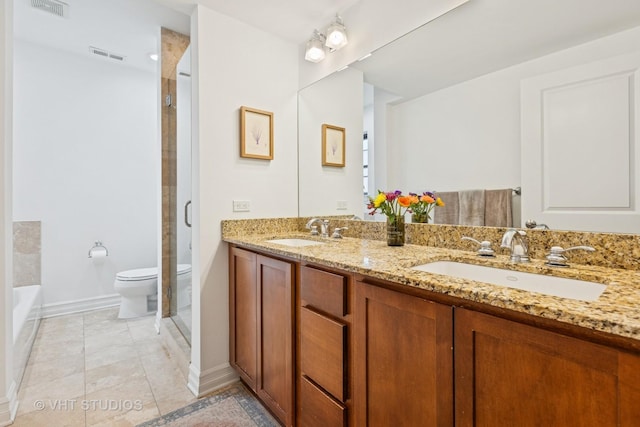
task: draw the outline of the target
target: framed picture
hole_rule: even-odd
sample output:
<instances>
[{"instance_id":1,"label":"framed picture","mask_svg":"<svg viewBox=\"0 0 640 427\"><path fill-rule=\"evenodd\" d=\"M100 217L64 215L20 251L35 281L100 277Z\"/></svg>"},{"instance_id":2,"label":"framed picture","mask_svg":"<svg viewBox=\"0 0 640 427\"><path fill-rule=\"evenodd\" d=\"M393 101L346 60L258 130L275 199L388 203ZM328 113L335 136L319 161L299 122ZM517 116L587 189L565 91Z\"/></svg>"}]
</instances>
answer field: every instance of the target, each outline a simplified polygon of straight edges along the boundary
<instances>
[{"instance_id":1,"label":"framed picture","mask_svg":"<svg viewBox=\"0 0 640 427\"><path fill-rule=\"evenodd\" d=\"M240 108L240 124L241 128L240 149L240 157L273 160L273 113L243 106Z\"/></svg>"},{"instance_id":2,"label":"framed picture","mask_svg":"<svg viewBox=\"0 0 640 427\"><path fill-rule=\"evenodd\" d=\"M335 126L327 124L322 124L322 165L324 166L345 167L345 128Z\"/></svg>"}]
</instances>

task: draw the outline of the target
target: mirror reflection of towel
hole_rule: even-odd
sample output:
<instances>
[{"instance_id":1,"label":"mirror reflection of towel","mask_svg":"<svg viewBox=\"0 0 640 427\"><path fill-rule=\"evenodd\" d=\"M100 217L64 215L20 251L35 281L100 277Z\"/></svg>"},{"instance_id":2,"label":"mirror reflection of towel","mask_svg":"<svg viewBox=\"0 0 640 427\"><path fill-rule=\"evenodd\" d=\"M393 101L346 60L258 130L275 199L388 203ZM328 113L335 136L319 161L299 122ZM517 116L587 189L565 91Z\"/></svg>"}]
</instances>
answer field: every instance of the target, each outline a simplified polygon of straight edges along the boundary
<instances>
[{"instance_id":1,"label":"mirror reflection of towel","mask_svg":"<svg viewBox=\"0 0 640 427\"><path fill-rule=\"evenodd\" d=\"M512 188L496 190L485 190L485 226L504 227L512 227L513 223L512 214Z\"/></svg>"},{"instance_id":2,"label":"mirror reflection of towel","mask_svg":"<svg viewBox=\"0 0 640 427\"><path fill-rule=\"evenodd\" d=\"M459 225L478 226L485 226L485 190L466 190L459 192Z\"/></svg>"},{"instance_id":3,"label":"mirror reflection of towel","mask_svg":"<svg viewBox=\"0 0 640 427\"><path fill-rule=\"evenodd\" d=\"M455 225L459 224L459 203L458 192L437 192L436 196L441 198L445 205L434 209L434 224L451 224Z\"/></svg>"}]
</instances>

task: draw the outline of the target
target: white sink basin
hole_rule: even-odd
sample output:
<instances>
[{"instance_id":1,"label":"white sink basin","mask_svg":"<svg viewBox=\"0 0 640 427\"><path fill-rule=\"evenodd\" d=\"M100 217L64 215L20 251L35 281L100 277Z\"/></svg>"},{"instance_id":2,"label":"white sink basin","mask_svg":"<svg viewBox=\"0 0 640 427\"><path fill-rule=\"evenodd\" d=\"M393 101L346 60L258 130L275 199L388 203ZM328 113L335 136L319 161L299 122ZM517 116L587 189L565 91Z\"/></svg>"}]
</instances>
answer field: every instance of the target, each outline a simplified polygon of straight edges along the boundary
<instances>
[{"instance_id":1,"label":"white sink basin","mask_svg":"<svg viewBox=\"0 0 640 427\"><path fill-rule=\"evenodd\" d=\"M413 269L441 275L445 275L512 288L555 296L585 301L596 301L607 287L603 284L559 277L508 270L485 266L448 261L438 261L412 267Z\"/></svg>"},{"instance_id":2,"label":"white sink basin","mask_svg":"<svg viewBox=\"0 0 640 427\"><path fill-rule=\"evenodd\" d=\"M321 245L325 243L314 240L310 240L298 238L287 238L285 239L277 239L267 240L267 242L292 247L303 247L308 246Z\"/></svg>"}]
</instances>

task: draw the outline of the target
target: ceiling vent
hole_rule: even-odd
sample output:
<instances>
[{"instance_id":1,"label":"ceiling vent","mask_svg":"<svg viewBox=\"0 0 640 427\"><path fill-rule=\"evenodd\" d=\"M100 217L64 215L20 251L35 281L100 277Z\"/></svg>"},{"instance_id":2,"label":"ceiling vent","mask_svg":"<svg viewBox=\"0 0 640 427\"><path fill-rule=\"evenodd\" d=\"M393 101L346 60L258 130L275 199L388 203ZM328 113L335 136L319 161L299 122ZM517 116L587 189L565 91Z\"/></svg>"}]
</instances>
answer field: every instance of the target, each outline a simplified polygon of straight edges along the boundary
<instances>
[{"instance_id":1,"label":"ceiling vent","mask_svg":"<svg viewBox=\"0 0 640 427\"><path fill-rule=\"evenodd\" d=\"M33 8L44 11L49 13L63 18L68 16L68 4L57 0L31 0L31 4Z\"/></svg>"},{"instance_id":2,"label":"ceiling vent","mask_svg":"<svg viewBox=\"0 0 640 427\"><path fill-rule=\"evenodd\" d=\"M120 62L124 61L126 57L125 56L102 49L91 46L90 45L89 50L89 51L94 54L105 58L109 58Z\"/></svg>"}]
</instances>

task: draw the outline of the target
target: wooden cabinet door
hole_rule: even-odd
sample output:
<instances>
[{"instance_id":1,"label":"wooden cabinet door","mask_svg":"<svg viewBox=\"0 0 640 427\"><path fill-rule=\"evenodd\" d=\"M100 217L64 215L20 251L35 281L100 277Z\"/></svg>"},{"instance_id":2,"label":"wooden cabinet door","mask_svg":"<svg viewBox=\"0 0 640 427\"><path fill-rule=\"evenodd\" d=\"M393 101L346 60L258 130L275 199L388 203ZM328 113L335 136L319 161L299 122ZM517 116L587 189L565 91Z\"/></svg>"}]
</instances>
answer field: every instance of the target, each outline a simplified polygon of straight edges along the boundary
<instances>
[{"instance_id":1,"label":"wooden cabinet door","mask_svg":"<svg viewBox=\"0 0 640 427\"><path fill-rule=\"evenodd\" d=\"M564 426L619 426L618 400L618 352L614 349L480 313L462 309L455 309L455 354L456 426L463 426Z\"/></svg>"},{"instance_id":2,"label":"wooden cabinet door","mask_svg":"<svg viewBox=\"0 0 640 427\"><path fill-rule=\"evenodd\" d=\"M256 254L242 249L232 247L230 251L230 261L229 265L230 283L229 295L230 299L230 362L241 377L251 388L255 389L257 377L257 295Z\"/></svg>"},{"instance_id":3,"label":"wooden cabinet door","mask_svg":"<svg viewBox=\"0 0 640 427\"><path fill-rule=\"evenodd\" d=\"M294 340L293 323L293 288L294 268L293 264L263 256L257 255L258 303L258 380L256 390L257 394L279 419L287 426L293 426L294 398L294 385L293 344Z\"/></svg>"},{"instance_id":4,"label":"wooden cabinet door","mask_svg":"<svg viewBox=\"0 0 640 427\"><path fill-rule=\"evenodd\" d=\"M357 281L355 293L355 321L354 330L355 386L354 407L357 426L453 426L452 323L452 311L451 307Z\"/></svg>"},{"instance_id":5,"label":"wooden cabinet door","mask_svg":"<svg viewBox=\"0 0 640 427\"><path fill-rule=\"evenodd\" d=\"M620 409L620 426L635 426L640 425L640 356L629 354L621 351L619 357Z\"/></svg>"}]
</instances>

